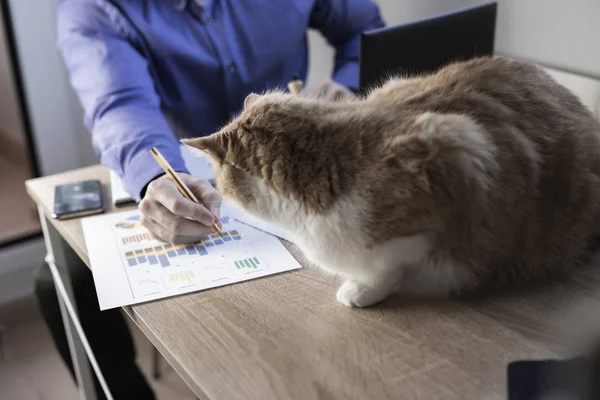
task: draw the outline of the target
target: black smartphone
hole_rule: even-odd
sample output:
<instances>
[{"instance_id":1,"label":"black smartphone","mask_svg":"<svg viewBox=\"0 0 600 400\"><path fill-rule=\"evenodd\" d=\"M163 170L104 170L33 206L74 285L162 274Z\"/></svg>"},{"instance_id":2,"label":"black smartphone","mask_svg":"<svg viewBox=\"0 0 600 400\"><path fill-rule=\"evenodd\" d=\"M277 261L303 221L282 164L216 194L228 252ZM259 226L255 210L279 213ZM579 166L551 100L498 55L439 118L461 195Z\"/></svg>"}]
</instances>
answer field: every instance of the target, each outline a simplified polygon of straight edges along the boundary
<instances>
[{"instance_id":1,"label":"black smartphone","mask_svg":"<svg viewBox=\"0 0 600 400\"><path fill-rule=\"evenodd\" d=\"M56 186L55 191L54 208L52 217L60 220L79 217L101 213L104 209L101 183L97 180L89 180Z\"/></svg>"}]
</instances>

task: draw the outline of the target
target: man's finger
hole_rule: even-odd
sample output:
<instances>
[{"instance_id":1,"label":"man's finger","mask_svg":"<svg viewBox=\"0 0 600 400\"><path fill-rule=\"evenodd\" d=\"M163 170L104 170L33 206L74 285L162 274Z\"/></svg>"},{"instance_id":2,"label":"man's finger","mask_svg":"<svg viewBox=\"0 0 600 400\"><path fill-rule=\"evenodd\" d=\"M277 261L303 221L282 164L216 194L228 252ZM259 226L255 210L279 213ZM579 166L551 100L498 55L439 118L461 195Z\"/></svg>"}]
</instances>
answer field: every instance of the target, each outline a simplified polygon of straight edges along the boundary
<instances>
[{"instance_id":1,"label":"man's finger","mask_svg":"<svg viewBox=\"0 0 600 400\"><path fill-rule=\"evenodd\" d=\"M143 226L148 230L151 235L153 239L163 242L167 242L160 234L162 230L162 226L148 216L143 214L140 221Z\"/></svg>"},{"instance_id":2,"label":"man's finger","mask_svg":"<svg viewBox=\"0 0 600 400\"><path fill-rule=\"evenodd\" d=\"M220 215L220 211L222 200L220 193L207 181L197 179L197 178L185 177L189 180L186 182L192 190L194 194L207 209L218 218Z\"/></svg>"},{"instance_id":3,"label":"man's finger","mask_svg":"<svg viewBox=\"0 0 600 400\"><path fill-rule=\"evenodd\" d=\"M162 227L162 231L166 232L163 237L189 236L197 239L208 234L212 233L211 227L194 220L172 214L168 209L161 204L158 203L151 216Z\"/></svg>"},{"instance_id":4,"label":"man's finger","mask_svg":"<svg viewBox=\"0 0 600 400\"><path fill-rule=\"evenodd\" d=\"M180 217L188 217L208 226L214 224L215 220L211 213L203 206L187 199L180 193L172 182L165 182L165 184L161 185L160 190L158 188L153 194L154 199L161 204L173 214Z\"/></svg>"}]
</instances>

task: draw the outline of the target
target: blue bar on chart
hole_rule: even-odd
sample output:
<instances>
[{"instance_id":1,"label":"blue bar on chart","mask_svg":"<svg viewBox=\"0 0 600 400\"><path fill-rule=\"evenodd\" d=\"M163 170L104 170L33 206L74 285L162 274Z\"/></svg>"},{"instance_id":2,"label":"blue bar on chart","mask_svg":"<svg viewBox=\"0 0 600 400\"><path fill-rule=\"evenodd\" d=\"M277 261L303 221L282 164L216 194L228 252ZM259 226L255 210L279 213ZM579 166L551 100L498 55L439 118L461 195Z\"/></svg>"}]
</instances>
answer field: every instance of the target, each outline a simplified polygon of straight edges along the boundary
<instances>
[{"instance_id":1,"label":"blue bar on chart","mask_svg":"<svg viewBox=\"0 0 600 400\"><path fill-rule=\"evenodd\" d=\"M227 242L227 241L231 241L232 240L228 232L222 232L222 234L223 240Z\"/></svg>"},{"instance_id":2,"label":"blue bar on chart","mask_svg":"<svg viewBox=\"0 0 600 400\"><path fill-rule=\"evenodd\" d=\"M185 248L187 252L188 255L196 254L196 251L193 245L187 245Z\"/></svg>"},{"instance_id":3,"label":"blue bar on chart","mask_svg":"<svg viewBox=\"0 0 600 400\"><path fill-rule=\"evenodd\" d=\"M146 261L146 257L143 250L136 250L135 252L137 259L138 263L145 263Z\"/></svg>"},{"instance_id":4,"label":"blue bar on chart","mask_svg":"<svg viewBox=\"0 0 600 400\"><path fill-rule=\"evenodd\" d=\"M147 248L146 250L145 248L146 255L150 264L153 265L158 263L158 261L152 249L151 248Z\"/></svg>"},{"instance_id":5,"label":"blue bar on chart","mask_svg":"<svg viewBox=\"0 0 600 400\"><path fill-rule=\"evenodd\" d=\"M170 266L169 260L168 259L163 248L159 246L158 246L154 248L155 253L157 256L159 260L162 267L166 267Z\"/></svg>"},{"instance_id":6,"label":"blue bar on chart","mask_svg":"<svg viewBox=\"0 0 600 400\"><path fill-rule=\"evenodd\" d=\"M208 237L210 237L215 245L222 245L224 243L222 239L217 235L216 234L212 234Z\"/></svg>"},{"instance_id":7,"label":"blue bar on chart","mask_svg":"<svg viewBox=\"0 0 600 400\"><path fill-rule=\"evenodd\" d=\"M202 240L204 241L202 241L205 247L213 247L214 245L210 237L207 237Z\"/></svg>"},{"instance_id":8,"label":"blue bar on chart","mask_svg":"<svg viewBox=\"0 0 600 400\"><path fill-rule=\"evenodd\" d=\"M241 236L240 235L237 231L238 230L233 230L228 233L233 237L234 240L241 240Z\"/></svg>"},{"instance_id":9,"label":"blue bar on chart","mask_svg":"<svg viewBox=\"0 0 600 400\"><path fill-rule=\"evenodd\" d=\"M166 251L168 256L171 258L175 257L176 255L175 251L174 250L172 245L170 244L168 244L163 246L164 247Z\"/></svg>"},{"instance_id":10,"label":"blue bar on chart","mask_svg":"<svg viewBox=\"0 0 600 400\"><path fill-rule=\"evenodd\" d=\"M129 266L133 266L137 265L136 259L134 253L130 251L125 253L127 261Z\"/></svg>"},{"instance_id":11,"label":"blue bar on chart","mask_svg":"<svg viewBox=\"0 0 600 400\"><path fill-rule=\"evenodd\" d=\"M222 224L227 224L229 221L229 217L225 216L226 217L221 217L221 220Z\"/></svg>"},{"instance_id":12,"label":"blue bar on chart","mask_svg":"<svg viewBox=\"0 0 600 400\"><path fill-rule=\"evenodd\" d=\"M198 252L201 256L207 255L208 253L204 246L202 244L198 244L197 243L196 248Z\"/></svg>"},{"instance_id":13,"label":"blue bar on chart","mask_svg":"<svg viewBox=\"0 0 600 400\"><path fill-rule=\"evenodd\" d=\"M175 246L176 251L178 255L185 255L186 253L186 251L185 246L181 245L176 245L178 246Z\"/></svg>"}]
</instances>

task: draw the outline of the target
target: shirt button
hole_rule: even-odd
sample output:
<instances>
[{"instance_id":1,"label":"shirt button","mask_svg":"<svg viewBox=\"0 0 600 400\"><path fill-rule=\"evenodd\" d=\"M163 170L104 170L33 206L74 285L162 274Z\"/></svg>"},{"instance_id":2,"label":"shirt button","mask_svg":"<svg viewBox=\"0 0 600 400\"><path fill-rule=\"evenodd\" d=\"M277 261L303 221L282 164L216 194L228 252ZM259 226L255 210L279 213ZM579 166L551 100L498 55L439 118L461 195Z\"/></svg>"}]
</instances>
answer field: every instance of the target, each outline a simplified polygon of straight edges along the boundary
<instances>
[{"instance_id":1,"label":"shirt button","mask_svg":"<svg viewBox=\"0 0 600 400\"><path fill-rule=\"evenodd\" d=\"M227 66L228 71L231 73L235 72L236 71L236 67L234 62L229 62Z\"/></svg>"}]
</instances>

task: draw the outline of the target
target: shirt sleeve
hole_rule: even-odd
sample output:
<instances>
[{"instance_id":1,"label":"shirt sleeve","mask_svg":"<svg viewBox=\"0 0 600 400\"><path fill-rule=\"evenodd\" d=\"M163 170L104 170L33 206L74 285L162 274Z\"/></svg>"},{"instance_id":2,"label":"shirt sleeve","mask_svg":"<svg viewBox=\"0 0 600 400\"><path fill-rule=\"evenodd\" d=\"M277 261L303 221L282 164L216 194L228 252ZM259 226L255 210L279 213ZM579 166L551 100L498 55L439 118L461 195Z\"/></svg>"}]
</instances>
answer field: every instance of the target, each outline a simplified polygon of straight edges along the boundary
<instances>
[{"instance_id":1,"label":"shirt sleeve","mask_svg":"<svg viewBox=\"0 0 600 400\"><path fill-rule=\"evenodd\" d=\"M309 22L310 27L320 30L329 43L335 48L336 52L333 76L334 81L355 90L358 88L360 39L360 33L385 26L377 6L372 0L316 0Z\"/></svg>"},{"instance_id":2,"label":"shirt sleeve","mask_svg":"<svg viewBox=\"0 0 600 400\"><path fill-rule=\"evenodd\" d=\"M187 172L177 141L170 129L160 109L160 98L156 92L147 61L134 45L134 33L118 10L106 2L65 1L60 2L58 10L58 46L65 60L72 84L84 109L86 126L92 133L93 146L102 163L115 171L121 177L128 192L138 200L147 183L163 172L149 152L150 147L157 147L176 171Z\"/></svg>"}]
</instances>

